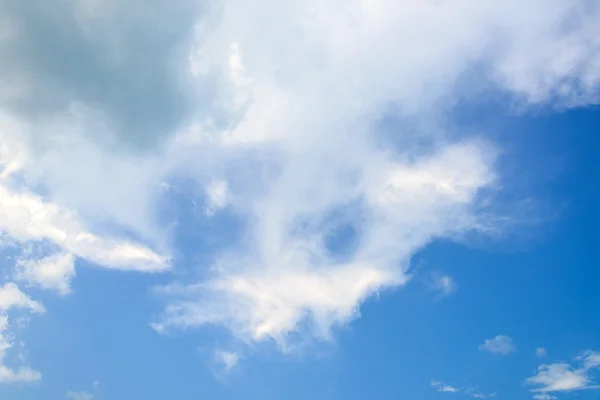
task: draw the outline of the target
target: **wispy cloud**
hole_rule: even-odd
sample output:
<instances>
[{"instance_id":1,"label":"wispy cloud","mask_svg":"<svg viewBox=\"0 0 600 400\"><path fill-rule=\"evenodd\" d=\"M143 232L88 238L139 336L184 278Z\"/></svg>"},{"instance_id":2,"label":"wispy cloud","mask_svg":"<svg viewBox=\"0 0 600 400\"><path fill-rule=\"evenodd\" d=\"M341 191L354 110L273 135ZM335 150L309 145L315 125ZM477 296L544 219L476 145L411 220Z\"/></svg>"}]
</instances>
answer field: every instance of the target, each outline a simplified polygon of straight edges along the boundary
<instances>
[{"instance_id":1,"label":"wispy cloud","mask_svg":"<svg viewBox=\"0 0 600 400\"><path fill-rule=\"evenodd\" d=\"M551 393L575 391L600 388L593 381L592 374L600 365L600 353L588 350L574 358L574 363L564 363L546 364L538 366L538 374L527 379L526 383L533 386L538 386L532 391L542 396L546 395L550 397Z\"/></svg>"},{"instance_id":2,"label":"wispy cloud","mask_svg":"<svg viewBox=\"0 0 600 400\"><path fill-rule=\"evenodd\" d=\"M442 383L438 381L433 381L432 380L431 385L435 390L439 392L443 392L456 393L460 391L460 390L450 385L447 385Z\"/></svg>"},{"instance_id":3,"label":"wispy cloud","mask_svg":"<svg viewBox=\"0 0 600 400\"><path fill-rule=\"evenodd\" d=\"M66 395L67 398L71 400L92 400L94 399L94 395L90 393L84 392L78 392L68 391Z\"/></svg>"},{"instance_id":4,"label":"wispy cloud","mask_svg":"<svg viewBox=\"0 0 600 400\"><path fill-rule=\"evenodd\" d=\"M225 371L229 371L236 366L239 361L241 357L238 353L233 352L224 350L216 350L214 353L214 358L217 363L222 366Z\"/></svg>"},{"instance_id":5,"label":"wispy cloud","mask_svg":"<svg viewBox=\"0 0 600 400\"><path fill-rule=\"evenodd\" d=\"M536 349L536 355L538 358L542 358L547 356L547 350L544 348L541 347Z\"/></svg>"},{"instance_id":6,"label":"wispy cloud","mask_svg":"<svg viewBox=\"0 0 600 400\"><path fill-rule=\"evenodd\" d=\"M478 391L471 387L464 389L459 388L436 381L432 381L431 385L436 391L446 393L459 393L473 398L484 399L496 397L496 393L489 394L485 394Z\"/></svg>"},{"instance_id":7,"label":"wispy cloud","mask_svg":"<svg viewBox=\"0 0 600 400\"><path fill-rule=\"evenodd\" d=\"M536 400L554 400L559 399L555 396L551 395L547 393L538 393L533 395L533 399Z\"/></svg>"},{"instance_id":8,"label":"wispy cloud","mask_svg":"<svg viewBox=\"0 0 600 400\"><path fill-rule=\"evenodd\" d=\"M432 280L433 286L439 293L439 297L443 297L448 296L455 292L457 289L457 285L455 281L451 276L437 273L432 274Z\"/></svg>"},{"instance_id":9,"label":"wispy cloud","mask_svg":"<svg viewBox=\"0 0 600 400\"><path fill-rule=\"evenodd\" d=\"M505 355L516 351L516 348L514 344L513 339L507 336L503 335L499 335L493 338L485 340L484 343L479 346L479 349L487 351L494 353Z\"/></svg>"},{"instance_id":10,"label":"wispy cloud","mask_svg":"<svg viewBox=\"0 0 600 400\"><path fill-rule=\"evenodd\" d=\"M221 209L226 206L228 199L228 185L226 181L221 180L217 180L212 182L206 189L207 195L207 203L205 208L205 212L209 215L213 215L217 211Z\"/></svg>"},{"instance_id":11,"label":"wispy cloud","mask_svg":"<svg viewBox=\"0 0 600 400\"><path fill-rule=\"evenodd\" d=\"M21 366L17 368L11 368L5 364L5 359L8 352L15 344L14 337L11 333L8 313L13 309L23 309L37 314L44 313L45 309L42 304L32 299L20 290L16 284L12 283L7 283L0 288L0 383L34 382L41 380L41 374L28 366Z\"/></svg>"}]
</instances>

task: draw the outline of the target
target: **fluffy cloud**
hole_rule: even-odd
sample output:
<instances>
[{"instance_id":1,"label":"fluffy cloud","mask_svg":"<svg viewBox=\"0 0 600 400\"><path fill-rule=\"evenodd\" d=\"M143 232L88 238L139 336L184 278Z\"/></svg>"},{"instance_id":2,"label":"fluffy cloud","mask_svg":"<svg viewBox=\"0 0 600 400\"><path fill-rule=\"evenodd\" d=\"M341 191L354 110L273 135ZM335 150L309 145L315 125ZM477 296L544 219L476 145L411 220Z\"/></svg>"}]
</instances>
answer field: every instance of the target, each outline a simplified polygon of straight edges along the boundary
<instances>
[{"instance_id":1,"label":"fluffy cloud","mask_svg":"<svg viewBox=\"0 0 600 400\"><path fill-rule=\"evenodd\" d=\"M16 308L25 309L35 313L44 313L45 311L43 305L38 302L33 300L19 289L17 285L13 283L5 283L0 289L0 312L5 313L11 309Z\"/></svg>"},{"instance_id":2,"label":"fluffy cloud","mask_svg":"<svg viewBox=\"0 0 600 400\"><path fill-rule=\"evenodd\" d=\"M37 260L27 259L19 261L17 264L15 279L23 281L32 286L38 286L43 289L54 290L58 291L61 295L69 294L71 281L75 275L74 258L72 254L66 253L59 253Z\"/></svg>"},{"instance_id":3,"label":"fluffy cloud","mask_svg":"<svg viewBox=\"0 0 600 400\"><path fill-rule=\"evenodd\" d=\"M41 374L28 366L22 366L15 369L8 366L4 363L7 352L13 347L14 341L13 336L10 330L8 313L13 309L23 309L35 313L42 313L46 311L40 303L33 300L21 291L15 283L8 283L0 287L0 383L33 382L41 379Z\"/></svg>"},{"instance_id":4,"label":"fluffy cloud","mask_svg":"<svg viewBox=\"0 0 600 400\"><path fill-rule=\"evenodd\" d=\"M592 375L600 365L600 353L589 350L574 358L574 364L564 363L546 364L538 366L538 374L527 379L527 384L538 387L531 390L542 396L546 395L551 397L551 393L558 392L562 392L575 391L587 389L598 388L593 382Z\"/></svg>"},{"instance_id":5,"label":"fluffy cloud","mask_svg":"<svg viewBox=\"0 0 600 400\"><path fill-rule=\"evenodd\" d=\"M485 340L484 343L479 346L479 350L485 350L494 353L505 355L516 351L514 344L513 339L507 336L499 335L494 338Z\"/></svg>"},{"instance_id":6,"label":"fluffy cloud","mask_svg":"<svg viewBox=\"0 0 600 400\"><path fill-rule=\"evenodd\" d=\"M522 104L569 106L594 102L599 82L600 8L594 2L497 0L492 5L473 0L445 1L329 1L225 0L200 6L189 0L142 2L71 0L52 6L33 7L25 2L2 4L3 26L0 42L0 71L5 77L0 96L0 229L18 244L47 242L58 248L54 254L71 255L108 268L153 272L168 270L172 246L164 205L177 190L204 193L207 214L232 213L243 230L224 250L214 254L214 264L202 282L180 282L158 289L168 303L153 325L160 331L217 323L247 342L272 339L285 348L291 331L329 339L333 327L356 318L363 301L387 288L401 287L409 278L410 258L432 240L501 229L490 215L490 195L501 187L501 176L496 169L496 148L483 139L454 134L443 117L460 97L475 95L472 88L507 93ZM20 265L24 281L65 291L69 263L40 269L44 259Z\"/></svg>"},{"instance_id":7,"label":"fluffy cloud","mask_svg":"<svg viewBox=\"0 0 600 400\"><path fill-rule=\"evenodd\" d=\"M261 152L266 163L250 164L245 175L254 183L230 182L231 205L249 217L247 241L235 250L218 256L215 276L199 284L166 288L161 292L173 298L155 327L161 330L214 323L229 328L236 336L248 341L271 338L284 345L289 332L302 329L321 337L329 337L331 327L356 317L361 301L386 288L404 284L411 256L434 238L456 236L470 230L494 229L482 208L482 194L496 185L494 148L479 140L453 141L438 130L423 133L399 123L394 134L395 146L381 146L386 140L376 122L389 109L396 118L425 118L450 105L448 100L467 91L458 82L477 64L485 64L486 76L478 76L493 89L507 90L526 102L541 103L556 101L566 104L590 101L599 81L589 63L597 61L597 49L596 28L591 22L599 9L584 10L564 1L531 2L517 14L512 1L497 2L492 8L472 1L445 3L376 1L372 2L279 2L263 0L259 8L270 12L268 20L255 12L257 6L234 0L221 3L198 23L189 70L200 83L209 78L217 82L219 110L226 116L225 131L216 122L195 124L194 138L201 143L222 143L230 152L243 151ZM328 247L329 239L345 227L353 231L357 239L347 246ZM566 53L567 43L575 43L582 51ZM567 30L560 27L568 17L577 19ZM250 174L251 167L262 171L258 176ZM265 174L265 164L276 168Z\"/></svg>"}]
</instances>

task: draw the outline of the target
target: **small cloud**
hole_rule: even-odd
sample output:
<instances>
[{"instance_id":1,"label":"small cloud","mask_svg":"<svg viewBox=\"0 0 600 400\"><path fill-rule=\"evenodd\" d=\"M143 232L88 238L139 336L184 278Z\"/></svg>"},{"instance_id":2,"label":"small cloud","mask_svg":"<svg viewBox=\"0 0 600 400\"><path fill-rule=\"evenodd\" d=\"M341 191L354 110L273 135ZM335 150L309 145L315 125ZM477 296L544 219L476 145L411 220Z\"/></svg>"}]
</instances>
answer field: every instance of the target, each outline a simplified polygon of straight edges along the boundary
<instances>
[{"instance_id":1,"label":"small cloud","mask_svg":"<svg viewBox=\"0 0 600 400\"><path fill-rule=\"evenodd\" d=\"M227 351L221 350L217 350L214 354L214 358L216 362L222 366L226 371L230 371L234 367L235 367L241 358L239 354L234 352Z\"/></svg>"},{"instance_id":2,"label":"small cloud","mask_svg":"<svg viewBox=\"0 0 600 400\"><path fill-rule=\"evenodd\" d=\"M577 363L573 365L565 362L552 364L546 364L538 366L538 374L527 379L525 383L538 387L531 390L538 396L535 400L546 400L554 398L549 394L556 392L566 392L600 388L600 386L595 385L590 375L591 370L600 367L600 353L589 350L583 352L573 360Z\"/></svg>"},{"instance_id":3,"label":"small cloud","mask_svg":"<svg viewBox=\"0 0 600 400\"><path fill-rule=\"evenodd\" d=\"M456 393L460 392L460 390L450 385L447 385L442 383L438 381L433 381L432 380L431 385L435 390L439 392Z\"/></svg>"},{"instance_id":4,"label":"small cloud","mask_svg":"<svg viewBox=\"0 0 600 400\"><path fill-rule=\"evenodd\" d=\"M37 286L43 289L56 291L62 295L70 294L70 290L71 281L75 275L74 256L68 253L60 253L37 260L19 260L17 263L15 277L17 280L26 282L29 286Z\"/></svg>"},{"instance_id":5,"label":"small cloud","mask_svg":"<svg viewBox=\"0 0 600 400\"><path fill-rule=\"evenodd\" d=\"M470 393L471 397L479 399L483 399L492 398L498 395L496 394L498 393L492 393L488 395L481 393Z\"/></svg>"},{"instance_id":6,"label":"small cloud","mask_svg":"<svg viewBox=\"0 0 600 400\"><path fill-rule=\"evenodd\" d=\"M5 312L13 308L27 309L34 313L44 313L45 309L42 304L32 299L20 290L18 286L13 282L9 282L0 287L0 311Z\"/></svg>"},{"instance_id":7,"label":"small cloud","mask_svg":"<svg viewBox=\"0 0 600 400\"><path fill-rule=\"evenodd\" d=\"M558 399L557 397L546 393L540 393L533 395L533 399L536 400L554 400Z\"/></svg>"},{"instance_id":8,"label":"small cloud","mask_svg":"<svg viewBox=\"0 0 600 400\"><path fill-rule=\"evenodd\" d=\"M39 303L33 300L19 289L17 285L13 283L7 283L0 288L0 383L34 382L41 380L41 374L28 366L23 365L16 368L12 368L5 364L5 358L9 350L14 347L15 343L13 334L10 330L9 318L7 314L9 310L14 308L27 309L32 312L37 313L41 313L45 312L43 306ZM18 342L16 359L22 363L25 361L25 346L22 342Z\"/></svg>"},{"instance_id":9,"label":"small cloud","mask_svg":"<svg viewBox=\"0 0 600 400\"><path fill-rule=\"evenodd\" d=\"M73 400L93 400L94 396L92 394L84 392L78 392L68 391L66 395L67 398Z\"/></svg>"},{"instance_id":10,"label":"small cloud","mask_svg":"<svg viewBox=\"0 0 600 400\"><path fill-rule=\"evenodd\" d=\"M542 358L547 356L547 350L545 348L541 347L540 347L536 349L536 356L540 358Z\"/></svg>"},{"instance_id":11,"label":"small cloud","mask_svg":"<svg viewBox=\"0 0 600 400\"><path fill-rule=\"evenodd\" d=\"M457 288L457 286L454 280L451 276L447 275L443 275L433 274L433 282L435 289L439 291L441 296L447 296L455 292Z\"/></svg>"},{"instance_id":12,"label":"small cloud","mask_svg":"<svg viewBox=\"0 0 600 400\"><path fill-rule=\"evenodd\" d=\"M512 338L503 335L499 335L494 338L485 340L483 344L479 346L479 350L485 350L494 353L505 355L516 351Z\"/></svg>"},{"instance_id":13,"label":"small cloud","mask_svg":"<svg viewBox=\"0 0 600 400\"><path fill-rule=\"evenodd\" d=\"M438 381L432 381L431 385L437 392L450 393L458 393L478 399L483 399L495 397L497 393L494 393L487 395L477 391L477 388L469 387L465 389L460 389L450 385L448 385Z\"/></svg>"},{"instance_id":14,"label":"small cloud","mask_svg":"<svg viewBox=\"0 0 600 400\"><path fill-rule=\"evenodd\" d=\"M600 352L590 351L592 350L586 350L579 356L575 357L575 360L582 362L585 369L591 369L600 366Z\"/></svg>"},{"instance_id":15,"label":"small cloud","mask_svg":"<svg viewBox=\"0 0 600 400\"><path fill-rule=\"evenodd\" d=\"M205 214L209 216L213 215L217 211L223 208L227 205L229 194L229 187L227 182L222 180L213 181L207 188L206 191L207 200L206 201Z\"/></svg>"},{"instance_id":16,"label":"small cloud","mask_svg":"<svg viewBox=\"0 0 600 400\"><path fill-rule=\"evenodd\" d=\"M97 379L96 381L93 382L92 386L95 391L98 387L99 387L100 383Z\"/></svg>"}]
</instances>

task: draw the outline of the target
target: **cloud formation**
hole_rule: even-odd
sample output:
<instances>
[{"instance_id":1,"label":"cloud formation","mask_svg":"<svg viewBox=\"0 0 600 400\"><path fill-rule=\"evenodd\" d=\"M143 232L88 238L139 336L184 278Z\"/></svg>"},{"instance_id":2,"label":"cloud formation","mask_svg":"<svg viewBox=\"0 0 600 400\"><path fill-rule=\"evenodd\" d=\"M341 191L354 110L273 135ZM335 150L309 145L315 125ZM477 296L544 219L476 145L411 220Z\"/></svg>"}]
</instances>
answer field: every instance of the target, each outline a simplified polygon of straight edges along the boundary
<instances>
[{"instance_id":1,"label":"cloud formation","mask_svg":"<svg viewBox=\"0 0 600 400\"><path fill-rule=\"evenodd\" d=\"M401 286L409 280L411 257L434 240L502 229L493 215L493 193L502 187L496 164L498 149L483 138L458 133L444 121L458 99L485 93L503 93L521 106L573 106L596 102L600 66L600 7L595 2L501 0L488 5L476 0L442 1L331 1L225 0L201 5L189 0L142 2L68 0L55 7L33 7L23 2L1 2L4 26L0 41L0 70L7 78L0 89L0 229L17 245L52 245L50 254L20 262L14 275L23 281L67 294L77 258L111 269L161 273L172 268L172 226L164 206L175 191L201 192L207 218L223 212L236 220L230 244L212 255L213 265L199 265L200 282L176 282L156 290L167 304L152 326L161 331L218 324L245 342L272 340L287 349L292 333L328 339L334 327L358 317L361 303L384 290ZM508 350L492 341L490 346L502 354Z\"/></svg>"},{"instance_id":2,"label":"cloud formation","mask_svg":"<svg viewBox=\"0 0 600 400\"><path fill-rule=\"evenodd\" d=\"M503 355L507 355L508 354L516 351L516 348L514 344L513 339L507 336L503 335L499 335L493 338L485 340L484 343L479 346L479 349Z\"/></svg>"},{"instance_id":3,"label":"cloud formation","mask_svg":"<svg viewBox=\"0 0 600 400\"><path fill-rule=\"evenodd\" d=\"M546 357L547 355L547 350L544 348L541 347L536 349L536 356L540 358Z\"/></svg>"},{"instance_id":4,"label":"cloud formation","mask_svg":"<svg viewBox=\"0 0 600 400\"><path fill-rule=\"evenodd\" d=\"M236 366L240 359L240 355L234 352L223 350L216 350L214 353L214 358L215 362L221 366L226 373Z\"/></svg>"},{"instance_id":5,"label":"cloud formation","mask_svg":"<svg viewBox=\"0 0 600 400\"><path fill-rule=\"evenodd\" d=\"M14 345L14 336L10 329L8 313L14 309L20 309L39 314L44 313L45 309L42 304L32 299L20 290L16 284L12 283L5 283L0 289L0 383L34 382L41 380L41 374L28 366L21 366L15 369L10 367L5 364L5 359L8 352Z\"/></svg>"},{"instance_id":6,"label":"cloud formation","mask_svg":"<svg viewBox=\"0 0 600 400\"><path fill-rule=\"evenodd\" d=\"M448 296L455 292L457 289L457 285L455 281L451 276L447 275L437 274L432 274L433 281L433 285L436 290L439 291L439 297Z\"/></svg>"},{"instance_id":7,"label":"cloud formation","mask_svg":"<svg viewBox=\"0 0 600 400\"><path fill-rule=\"evenodd\" d=\"M94 399L94 395L86 392L78 392L68 391L66 397L71 400L92 400Z\"/></svg>"},{"instance_id":8,"label":"cloud formation","mask_svg":"<svg viewBox=\"0 0 600 400\"><path fill-rule=\"evenodd\" d=\"M392 1L360 2L279 2L264 0L259 7L270 12L267 21L242 1L224 1L199 21L190 64L191 74L201 82L209 78L217 81L220 110L230 122L221 130L213 119L199 121L193 134L198 142L222 143L230 151L259 151L275 169L250 180L261 184L249 188L245 182L230 182L231 204L249 219L246 241L234 250L218 257L219 273L202 283L162 290L172 298L156 328L161 329L219 324L247 342L272 338L284 347L288 333L298 330L327 339L333 326L356 318L361 301L384 289L404 284L412 255L435 238L456 236L471 230L494 229L485 218L481 195L498 183L494 167L495 151L487 142L473 139L454 140L439 130L416 132L400 122L393 133L395 146L382 146L386 139L377 123L388 111L398 122L409 117L420 121L451 105L451 100L468 91L459 82L479 64L486 73L477 77L492 90L507 91L527 103L558 102L564 104L592 101L598 78L589 63L597 62L597 30L590 15L598 15L597 6L586 9L561 1L528 3L525 9L516 14L513 1L496 2L491 8L469 0L451 3L410 2L400 5ZM566 53L567 42L591 51ZM328 247L334 235L338 239L335 248ZM561 27L574 18L568 28Z\"/></svg>"},{"instance_id":9,"label":"cloud formation","mask_svg":"<svg viewBox=\"0 0 600 400\"><path fill-rule=\"evenodd\" d=\"M525 380L528 385L538 386L531 391L542 397L537 398L545 399L543 396L552 396L552 393L576 391L590 389L598 389L600 387L594 383L593 374L597 374L597 370L600 366L600 352L596 352L591 350L586 350L573 359L573 363L564 363L546 364L538 366L538 374Z\"/></svg>"},{"instance_id":10,"label":"cloud formation","mask_svg":"<svg viewBox=\"0 0 600 400\"><path fill-rule=\"evenodd\" d=\"M431 385L437 392L446 393L453 393L465 395L474 398L481 399L492 398L496 396L496 393L489 394L485 394L478 391L475 388L471 387L465 389L457 388L453 386L442 383L438 381L432 381Z\"/></svg>"},{"instance_id":11,"label":"cloud formation","mask_svg":"<svg viewBox=\"0 0 600 400\"><path fill-rule=\"evenodd\" d=\"M445 392L456 393L460 390L450 385L442 384L441 382L437 381L433 381L432 380L431 385L436 391L441 392Z\"/></svg>"},{"instance_id":12,"label":"cloud formation","mask_svg":"<svg viewBox=\"0 0 600 400\"><path fill-rule=\"evenodd\" d=\"M66 253L58 253L38 260L28 259L21 260L17 262L15 277L17 280L26 282L29 286L38 286L43 289L54 290L63 295L70 293L70 289L71 281L75 275L74 258L72 254Z\"/></svg>"}]
</instances>

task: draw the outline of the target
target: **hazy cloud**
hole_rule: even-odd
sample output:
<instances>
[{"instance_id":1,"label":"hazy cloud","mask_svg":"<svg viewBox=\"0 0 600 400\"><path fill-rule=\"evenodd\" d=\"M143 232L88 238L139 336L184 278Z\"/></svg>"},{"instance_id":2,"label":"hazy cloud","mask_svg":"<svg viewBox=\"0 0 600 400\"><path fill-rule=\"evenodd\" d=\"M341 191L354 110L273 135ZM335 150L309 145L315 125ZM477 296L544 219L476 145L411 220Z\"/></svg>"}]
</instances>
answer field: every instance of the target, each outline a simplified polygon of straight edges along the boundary
<instances>
[{"instance_id":1,"label":"hazy cloud","mask_svg":"<svg viewBox=\"0 0 600 400\"><path fill-rule=\"evenodd\" d=\"M485 340L485 342L479 346L479 350L485 350L494 353L505 355L516 351L516 349L512 338L504 335L499 335L494 338Z\"/></svg>"}]
</instances>

